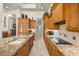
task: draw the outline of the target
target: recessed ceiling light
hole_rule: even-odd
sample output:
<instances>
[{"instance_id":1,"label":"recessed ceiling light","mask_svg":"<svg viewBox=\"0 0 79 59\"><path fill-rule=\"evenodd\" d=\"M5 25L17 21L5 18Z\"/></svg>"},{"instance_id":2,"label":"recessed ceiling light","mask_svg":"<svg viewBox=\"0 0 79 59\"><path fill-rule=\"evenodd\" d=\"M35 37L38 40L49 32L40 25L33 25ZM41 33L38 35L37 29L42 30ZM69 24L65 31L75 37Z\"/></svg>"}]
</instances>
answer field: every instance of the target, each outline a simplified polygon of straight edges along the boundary
<instances>
[{"instance_id":1,"label":"recessed ceiling light","mask_svg":"<svg viewBox=\"0 0 79 59\"><path fill-rule=\"evenodd\" d=\"M6 8L9 8L7 5Z\"/></svg>"},{"instance_id":2,"label":"recessed ceiling light","mask_svg":"<svg viewBox=\"0 0 79 59\"><path fill-rule=\"evenodd\" d=\"M43 7L40 8L43 9Z\"/></svg>"},{"instance_id":3,"label":"recessed ceiling light","mask_svg":"<svg viewBox=\"0 0 79 59\"><path fill-rule=\"evenodd\" d=\"M22 8L36 8L36 5L34 4L26 4L22 5Z\"/></svg>"},{"instance_id":4,"label":"recessed ceiling light","mask_svg":"<svg viewBox=\"0 0 79 59\"><path fill-rule=\"evenodd\" d=\"M10 14L8 14L9 17L14 17Z\"/></svg>"}]
</instances>

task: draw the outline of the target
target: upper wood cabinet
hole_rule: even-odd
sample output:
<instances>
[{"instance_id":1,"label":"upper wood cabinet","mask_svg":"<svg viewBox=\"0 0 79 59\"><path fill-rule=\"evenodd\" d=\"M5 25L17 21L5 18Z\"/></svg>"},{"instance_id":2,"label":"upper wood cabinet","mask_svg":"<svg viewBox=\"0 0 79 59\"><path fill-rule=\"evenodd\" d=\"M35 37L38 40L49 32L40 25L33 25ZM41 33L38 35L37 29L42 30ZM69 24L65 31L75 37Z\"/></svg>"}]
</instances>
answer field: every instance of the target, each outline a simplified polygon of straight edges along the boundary
<instances>
[{"instance_id":1,"label":"upper wood cabinet","mask_svg":"<svg viewBox=\"0 0 79 59\"><path fill-rule=\"evenodd\" d=\"M74 3L70 4L72 3L68 4L66 4L66 20L67 30L72 31L77 31L78 33L79 29L79 4Z\"/></svg>"},{"instance_id":2,"label":"upper wood cabinet","mask_svg":"<svg viewBox=\"0 0 79 59\"><path fill-rule=\"evenodd\" d=\"M44 28L47 29L59 29L59 25L55 25L53 22L53 19L52 19L47 16L45 16L44 19Z\"/></svg>"},{"instance_id":3,"label":"upper wood cabinet","mask_svg":"<svg viewBox=\"0 0 79 59\"><path fill-rule=\"evenodd\" d=\"M54 23L56 23L60 22L64 20L66 21L66 29L70 31L72 31L76 32L74 31L78 32L79 30L79 4L77 3L59 3L61 4L56 3L52 5L54 6L51 7L51 18L52 18Z\"/></svg>"},{"instance_id":4,"label":"upper wood cabinet","mask_svg":"<svg viewBox=\"0 0 79 59\"><path fill-rule=\"evenodd\" d=\"M30 29L35 29L36 21L34 20L29 20L29 25L30 23L29 27L30 25Z\"/></svg>"},{"instance_id":5,"label":"upper wood cabinet","mask_svg":"<svg viewBox=\"0 0 79 59\"><path fill-rule=\"evenodd\" d=\"M65 12L66 13L65 9L66 11L65 7L66 8L65 4L59 3L61 4L56 3L52 5L54 6L51 7L51 18L53 18L53 20L55 23L58 22L65 20L65 14L66 16Z\"/></svg>"},{"instance_id":6,"label":"upper wood cabinet","mask_svg":"<svg viewBox=\"0 0 79 59\"><path fill-rule=\"evenodd\" d=\"M18 33L21 34L28 34L29 30L28 32L29 26L29 19L25 18L22 18L18 19Z\"/></svg>"}]
</instances>

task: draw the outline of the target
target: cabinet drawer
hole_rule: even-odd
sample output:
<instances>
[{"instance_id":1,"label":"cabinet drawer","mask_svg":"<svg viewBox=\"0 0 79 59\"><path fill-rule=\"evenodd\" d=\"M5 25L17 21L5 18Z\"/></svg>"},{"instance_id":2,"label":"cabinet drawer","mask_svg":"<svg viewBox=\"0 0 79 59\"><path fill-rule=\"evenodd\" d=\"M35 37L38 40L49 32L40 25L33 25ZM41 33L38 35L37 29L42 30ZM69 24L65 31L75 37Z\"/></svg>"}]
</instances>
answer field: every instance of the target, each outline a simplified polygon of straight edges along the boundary
<instances>
[{"instance_id":1,"label":"cabinet drawer","mask_svg":"<svg viewBox=\"0 0 79 59\"><path fill-rule=\"evenodd\" d=\"M4 38L8 37L8 32L2 32L2 37Z\"/></svg>"}]
</instances>

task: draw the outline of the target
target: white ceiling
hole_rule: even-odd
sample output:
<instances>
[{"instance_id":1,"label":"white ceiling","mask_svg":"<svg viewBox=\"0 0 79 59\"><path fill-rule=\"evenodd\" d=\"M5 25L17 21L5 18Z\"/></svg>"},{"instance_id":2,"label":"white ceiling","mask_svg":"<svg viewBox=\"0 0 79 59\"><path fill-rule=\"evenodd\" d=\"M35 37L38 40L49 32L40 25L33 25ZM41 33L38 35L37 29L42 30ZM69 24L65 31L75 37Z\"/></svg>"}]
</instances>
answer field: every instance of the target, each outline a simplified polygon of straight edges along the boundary
<instances>
[{"instance_id":1,"label":"white ceiling","mask_svg":"<svg viewBox=\"0 0 79 59\"><path fill-rule=\"evenodd\" d=\"M4 3L3 6L5 9L10 9L11 10L18 9L30 11L47 11L49 9L50 5L50 3Z\"/></svg>"}]
</instances>

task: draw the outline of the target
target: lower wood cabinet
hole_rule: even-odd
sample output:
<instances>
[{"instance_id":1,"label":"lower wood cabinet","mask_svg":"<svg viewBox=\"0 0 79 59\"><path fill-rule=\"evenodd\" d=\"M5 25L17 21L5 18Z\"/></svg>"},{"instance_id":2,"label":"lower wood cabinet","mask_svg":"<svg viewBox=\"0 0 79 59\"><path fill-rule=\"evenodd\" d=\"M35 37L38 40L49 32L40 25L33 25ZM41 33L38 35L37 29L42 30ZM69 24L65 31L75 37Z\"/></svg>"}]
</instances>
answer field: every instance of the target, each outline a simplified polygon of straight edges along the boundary
<instances>
[{"instance_id":1,"label":"lower wood cabinet","mask_svg":"<svg viewBox=\"0 0 79 59\"><path fill-rule=\"evenodd\" d=\"M22 47L18 49L15 55L16 56L28 56L33 45L33 40L36 38L32 38L35 36L33 35Z\"/></svg>"},{"instance_id":2,"label":"lower wood cabinet","mask_svg":"<svg viewBox=\"0 0 79 59\"><path fill-rule=\"evenodd\" d=\"M63 56L63 53L60 52L58 48L57 48L55 44L52 43L48 37L44 36L45 38L44 39L48 52L50 56Z\"/></svg>"},{"instance_id":3,"label":"lower wood cabinet","mask_svg":"<svg viewBox=\"0 0 79 59\"><path fill-rule=\"evenodd\" d=\"M25 56L29 54L29 43L27 42L17 51L16 56Z\"/></svg>"}]
</instances>

